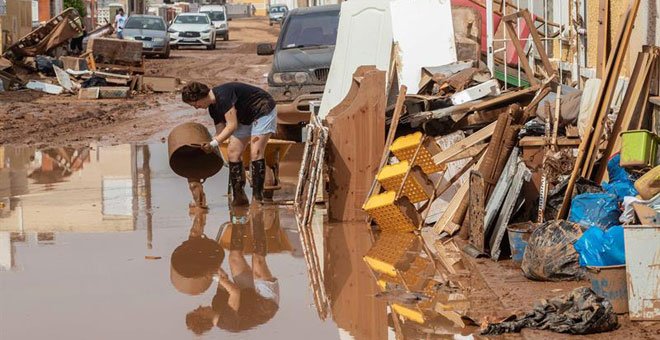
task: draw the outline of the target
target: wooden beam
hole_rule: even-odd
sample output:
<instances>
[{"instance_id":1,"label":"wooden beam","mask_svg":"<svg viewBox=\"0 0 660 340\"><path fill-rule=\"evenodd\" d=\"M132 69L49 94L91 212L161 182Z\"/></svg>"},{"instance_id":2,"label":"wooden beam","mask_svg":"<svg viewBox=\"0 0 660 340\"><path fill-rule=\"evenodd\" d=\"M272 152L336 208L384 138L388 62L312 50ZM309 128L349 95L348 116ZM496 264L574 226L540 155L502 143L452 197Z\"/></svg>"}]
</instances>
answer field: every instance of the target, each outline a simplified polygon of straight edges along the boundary
<instances>
[{"instance_id":1,"label":"wooden beam","mask_svg":"<svg viewBox=\"0 0 660 340\"><path fill-rule=\"evenodd\" d=\"M603 79L608 57L608 44L609 40L608 36L609 26L609 0L599 0L599 14L597 44L596 76L598 79Z\"/></svg>"},{"instance_id":2,"label":"wooden beam","mask_svg":"<svg viewBox=\"0 0 660 340\"><path fill-rule=\"evenodd\" d=\"M434 156L433 160L436 164L440 165L448 162L449 160L463 152L470 147L475 145L480 142L485 140L491 136L495 130L496 122L494 122L473 134L458 142L454 144L450 147L442 151Z\"/></svg>"},{"instance_id":3,"label":"wooden beam","mask_svg":"<svg viewBox=\"0 0 660 340\"><path fill-rule=\"evenodd\" d=\"M484 245L484 228L485 206L484 177L477 171L472 171L470 174L469 214L469 236L470 242L478 249L483 249Z\"/></svg>"},{"instance_id":4,"label":"wooden beam","mask_svg":"<svg viewBox=\"0 0 660 340\"><path fill-rule=\"evenodd\" d=\"M464 150L455 156L447 160L446 163L450 163L451 162L468 158L471 158L476 156L483 152L488 146L488 143L484 143L480 144L474 145Z\"/></svg>"}]
</instances>

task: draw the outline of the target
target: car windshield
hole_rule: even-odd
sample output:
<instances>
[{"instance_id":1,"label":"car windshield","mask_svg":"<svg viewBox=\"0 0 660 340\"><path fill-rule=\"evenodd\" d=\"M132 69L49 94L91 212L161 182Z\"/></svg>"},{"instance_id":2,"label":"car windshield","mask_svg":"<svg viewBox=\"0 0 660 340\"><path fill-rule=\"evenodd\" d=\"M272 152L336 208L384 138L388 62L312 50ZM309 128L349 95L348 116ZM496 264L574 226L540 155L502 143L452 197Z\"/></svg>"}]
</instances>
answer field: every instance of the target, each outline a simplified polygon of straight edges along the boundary
<instances>
[{"instance_id":1,"label":"car windshield","mask_svg":"<svg viewBox=\"0 0 660 340\"><path fill-rule=\"evenodd\" d=\"M270 9L270 13L282 13L286 12L286 7L282 6L277 6L279 7L271 7Z\"/></svg>"},{"instance_id":2,"label":"car windshield","mask_svg":"<svg viewBox=\"0 0 660 340\"><path fill-rule=\"evenodd\" d=\"M200 13L205 13L210 17L212 21L224 21L225 19L225 13L222 11L204 11Z\"/></svg>"},{"instance_id":3,"label":"car windshield","mask_svg":"<svg viewBox=\"0 0 660 340\"><path fill-rule=\"evenodd\" d=\"M207 15L187 15L183 16L177 16L174 22L174 23L183 24L209 24L209 19Z\"/></svg>"},{"instance_id":4,"label":"car windshield","mask_svg":"<svg viewBox=\"0 0 660 340\"><path fill-rule=\"evenodd\" d=\"M157 18L135 17L129 17L124 29L135 29L156 30L165 31L166 27L164 22L162 18Z\"/></svg>"},{"instance_id":5,"label":"car windshield","mask_svg":"<svg viewBox=\"0 0 660 340\"><path fill-rule=\"evenodd\" d=\"M285 31L282 36L283 37L280 44L280 49L286 49L304 47L328 45L335 45L336 41L339 17L339 11L328 11L326 12L321 12L289 16Z\"/></svg>"}]
</instances>

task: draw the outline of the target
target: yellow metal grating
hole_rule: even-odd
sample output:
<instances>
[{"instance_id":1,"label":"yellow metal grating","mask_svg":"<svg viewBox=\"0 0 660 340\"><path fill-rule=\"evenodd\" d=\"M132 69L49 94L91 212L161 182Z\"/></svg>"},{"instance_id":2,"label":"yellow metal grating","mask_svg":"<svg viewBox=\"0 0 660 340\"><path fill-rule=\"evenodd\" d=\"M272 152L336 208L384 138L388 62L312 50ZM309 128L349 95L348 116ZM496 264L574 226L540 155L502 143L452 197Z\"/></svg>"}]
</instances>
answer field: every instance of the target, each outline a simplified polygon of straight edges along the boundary
<instances>
[{"instance_id":1,"label":"yellow metal grating","mask_svg":"<svg viewBox=\"0 0 660 340\"><path fill-rule=\"evenodd\" d=\"M382 233L376 242L363 258L371 269L377 272L388 275L392 277L396 277L398 267L408 261L408 252L415 246L417 239L415 235L411 233Z\"/></svg>"},{"instance_id":2,"label":"yellow metal grating","mask_svg":"<svg viewBox=\"0 0 660 340\"><path fill-rule=\"evenodd\" d=\"M397 138L391 145L390 150L400 161L409 161L413 158L419 144L424 142L424 135L420 132L415 132L415 133ZM419 165L426 174L434 173L443 170L443 167L435 164L432 159L433 155L426 145L425 145L420 148L414 165ZM436 142L431 140L431 144Z\"/></svg>"},{"instance_id":3,"label":"yellow metal grating","mask_svg":"<svg viewBox=\"0 0 660 340\"><path fill-rule=\"evenodd\" d=\"M407 232L414 231L417 227L403 212L396 203L396 192L392 191L388 191L381 194L371 196L363 208L376 222L382 231L392 231Z\"/></svg>"},{"instance_id":4,"label":"yellow metal grating","mask_svg":"<svg viewBox=\"0 0 660 340\"><path fill-rule=\"evenodd\" d=\"M377 176L377 179L386 190L394 191L396 192L399 188L404 177L409 167L409 161L403 161L401 162L383 167ZM419 179L412 172L408 177L404 186L402 195L408 197L412 203L416 203L428 200L430 198L424 190L421 183L419 183Z\"/></svg>"}]
</instances>

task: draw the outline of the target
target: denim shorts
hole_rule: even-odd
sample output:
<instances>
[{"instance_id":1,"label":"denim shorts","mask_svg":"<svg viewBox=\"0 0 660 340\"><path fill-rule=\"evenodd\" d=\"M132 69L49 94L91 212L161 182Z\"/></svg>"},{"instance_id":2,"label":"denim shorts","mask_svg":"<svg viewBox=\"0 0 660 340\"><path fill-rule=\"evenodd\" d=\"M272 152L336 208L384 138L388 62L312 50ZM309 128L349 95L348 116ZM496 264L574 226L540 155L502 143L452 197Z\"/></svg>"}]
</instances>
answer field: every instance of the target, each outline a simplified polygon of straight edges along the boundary
<instances>
[{"instance_id":1,"label":"denim shorts","mask_svg":"<svg viewBox=\"0 0 660 340\"><path fill-rule=\"evenodd\" d=\"M237 138L241 139L248 138L251 136L255 136L264 135L270 133L276 133L277 121L277 113L275 107L270 113L255 120L251 125L247 125L239 124L237 128L232 135Z\"/></svg>"}]
</instances>

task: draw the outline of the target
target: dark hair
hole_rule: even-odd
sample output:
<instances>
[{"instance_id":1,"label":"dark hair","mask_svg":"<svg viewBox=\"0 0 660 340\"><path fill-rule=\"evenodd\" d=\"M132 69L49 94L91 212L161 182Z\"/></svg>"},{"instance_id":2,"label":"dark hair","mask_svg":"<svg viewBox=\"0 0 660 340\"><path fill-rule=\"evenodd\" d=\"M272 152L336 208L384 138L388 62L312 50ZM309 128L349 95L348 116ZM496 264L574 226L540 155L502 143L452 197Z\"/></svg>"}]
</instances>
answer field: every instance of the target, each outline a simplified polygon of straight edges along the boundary
<instances>
[{"instance_id":1,"label":"dark hair","mask_svg":"<svg viewBox=\"0 0 660 340\"><path fill-rule=\"evenodd\" d=\"M182 98L184 102L189 103L193 103L207 96L210 91L209 87L204 84L197 82L191 82L183 87L182 92Z\"/></svg>"},{"instance_id":2,"label":"dark hair","mask_svg":"<svg viewBox=\"0 0 660 340\"><path fill-rule=\"evenodd\" d=\"M203 307L200 306L196 309L190 312L186 316L186 322L187 328L197 335L201 335L207 332L213 328L213 320L209 318L201 312Z\"/></svg>"}]
</instances>

